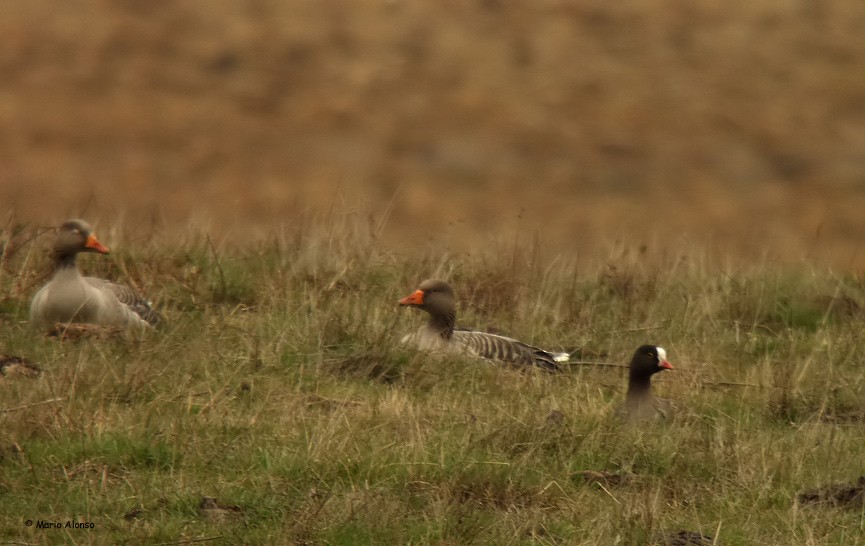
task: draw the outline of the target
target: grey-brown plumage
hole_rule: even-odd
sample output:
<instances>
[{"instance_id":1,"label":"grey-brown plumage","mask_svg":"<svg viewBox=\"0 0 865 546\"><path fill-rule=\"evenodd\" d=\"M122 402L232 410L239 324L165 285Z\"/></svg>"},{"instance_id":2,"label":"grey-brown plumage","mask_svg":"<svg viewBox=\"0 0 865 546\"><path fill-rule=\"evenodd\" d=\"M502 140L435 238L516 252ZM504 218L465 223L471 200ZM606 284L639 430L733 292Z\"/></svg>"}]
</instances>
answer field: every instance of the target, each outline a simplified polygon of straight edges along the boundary
<instances>
[{"instance_id":1,"label":"grey-brown plumage","mask_svg":"<svg viewBox=\"0 0 865 546\"><path fill-rule=\"evenodd\" d=\"M57 323L71 323L76 322L115 326L149 328L161 322L161 316L153 310L149 302L128 287L95 277L82 277L77 267L77 254L84 252L109 253L109 249L99 242L89 225L82 220L70 220L60 226L52 248L54 264L54 274L51 280L36 293L31 304L31 322L38 327L45 329L53 327Z\"/></svg>"},{"instance_id":2,"label":"grey-brown plumage","mask_svg":"<svg viewBox=\"0 0 865 546\"><path fill-rule=\"evenodd\" d=\"M132 311L139 317L151 326L157 325L162 319L161 315L153 309L150 302L141 296L128 286L114 283L103 279L92 277L83 277L85 281L89 283L96 288L110 292L116 297L118 301Z\"/></svg>"},{"instance_id":3,"label":"grey-brown plumage","mask_svg":"<svg viewBox=\"0 0 865 546\"><path fill-rule=\"evenodd\" d=\"M625 405L624 409L630 419L639 420L666 415L668 402L664 400L657 399L652 392L651 383L651 378L654 374L673 367L666 359L666 351L661 347L653 345L643 345L636 350L629 365L629 379Z\"/></svg>"},{"instance_id":4,"label":"grey-brown plumage","mask_svg":"<svg viewBox=\"0 0 865 546\"><path fill-rule=\"evenodd\" d=\"M430 319L417 333L405 337L402 341L415 343L424 350L451 351L474 355L487 359L520 366L535 366L550 372L562 371L558 363L567 361L570 356L566 353L552 353L505 336L489 333L456 328L455 296L452 287L445 281L430 279L423 282L415 292L399 301L400 305L416 307L425 311L430 315Z\"/></svg>"}]
</instances>

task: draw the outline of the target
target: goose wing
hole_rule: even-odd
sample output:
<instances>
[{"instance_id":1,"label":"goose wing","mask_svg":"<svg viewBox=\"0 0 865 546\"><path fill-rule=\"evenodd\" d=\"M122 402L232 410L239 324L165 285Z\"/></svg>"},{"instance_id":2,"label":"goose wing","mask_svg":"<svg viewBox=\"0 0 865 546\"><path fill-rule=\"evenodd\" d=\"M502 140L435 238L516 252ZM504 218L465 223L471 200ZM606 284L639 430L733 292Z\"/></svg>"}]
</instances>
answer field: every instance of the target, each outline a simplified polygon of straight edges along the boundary
<instances>
[{"instance_id":1,"label":"goose wing","mask_svg":"<svg viewBox=\"0 0 865 546\"><path fill-rule=\"evenodd\" d=\"M558 363L568 360L568 353L552 353L508 337L495 334L470 330L458 329L453 332L452 342L464 348L468 352L487 359L494 360L516 365L535 366L550 372L560 372L561 368Z\"/></svg>"},{"instance_id":2,"label":"goose wing","mask_svg":"<svg viewBox=\"0 0 865 546\"><path fill-rule=\"evenodd\" d=\"M124 285L120 285L106 280L93 277L84 277L84 280L93 287L112 294L121 304L134 313L142 320L151 326L155 326L163 320L162 316L152 308L152 303L142 297L130 287Z\"/></svg>"}]
</instances>

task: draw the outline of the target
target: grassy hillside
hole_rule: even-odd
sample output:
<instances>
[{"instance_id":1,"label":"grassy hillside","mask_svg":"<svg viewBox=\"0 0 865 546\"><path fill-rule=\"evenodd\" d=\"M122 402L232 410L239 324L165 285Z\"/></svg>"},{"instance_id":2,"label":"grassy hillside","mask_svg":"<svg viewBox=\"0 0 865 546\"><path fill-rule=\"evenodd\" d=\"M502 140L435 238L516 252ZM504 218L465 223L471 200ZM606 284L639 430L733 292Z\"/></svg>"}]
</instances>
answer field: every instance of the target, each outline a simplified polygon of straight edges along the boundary
<instances>
[{"instance_id":1,"label":"grassy hillside","mask_svg":"<svg viewBox=\"0 0 865 546\"><path fill-rule=\"evenodd\" d=\"M604 261L541 260L534 245L517 242L477 255L430 253L409 259L389 253L360 226L335 226L278 233L239 249L224 247L194 233L179 241L157 237L133 246L120 229L100 232L117 251L112 257L86 256L81 259L84 270L134 284L154 298L169 320L165 329L143 339L87 339L61 342L32 331L26 323L29 298L45 276L44 237L6 249L0 272L0 349L32 359L46 370L39 378L3 377L0 384L0 541L34 544L186 543L644 544L662 534L687 530L713 535L723 544L847 545L865 542L865 508L805 505L797 500L798 492L824 484L852 480L865 473L865 396L863 280L816 268L719 263L699 255L664 254L644 249L612 248ZM581 354L562 376L519 372L468 359L417 354L394 341L420 324L420 313L396 308L396 301L429 276L447 277L458 289L460 324L498 330L549 348L579 348ZM680 407L672 419L636 428L615 418L626 378L620 365L644 341L664 345L676 369L659 375L655 389ZM93 522L94 529L40 529L24 526L26 520Z\"/></svg>"}]
</instances>

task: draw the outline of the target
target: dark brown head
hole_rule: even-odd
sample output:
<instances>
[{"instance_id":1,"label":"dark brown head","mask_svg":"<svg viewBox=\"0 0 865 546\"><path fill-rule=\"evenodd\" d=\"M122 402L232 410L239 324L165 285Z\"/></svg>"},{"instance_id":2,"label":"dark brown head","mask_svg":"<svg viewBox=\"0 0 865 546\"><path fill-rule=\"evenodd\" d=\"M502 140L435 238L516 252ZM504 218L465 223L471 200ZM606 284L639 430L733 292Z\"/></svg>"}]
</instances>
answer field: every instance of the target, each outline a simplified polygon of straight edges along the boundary
<instances>
[{"instance_id":1,"label":"dark brown head","mask_svg":"<svg viewBox=\"0 0 865 546\"><path fill-rule=\"evenodd\" d=\"M647 379L653 375L666 369L673 369L673 367L666 359L666 351L661 347L653 345L642 345L635 351L629 367L631 377L638 377Z\"/></svg>"},{"instance_id":2,"label":"dark brown head","mask_svg":"<svg viewBox=\"0 0 865 546\"><path fill-rule=\"evenodd\" d=\"M455 296L452 287L445 281L433 279L429 279L422 282L416 291L409 295L399 301L399 305L415 307L424 310L434 316L453 313L455 308Z\"/></svg>"},{"instance_id":3,"label":"dark brown head","mask_svg":"<svg viewBox=\"0 0 865 546\"><path fill-rule=\"evenodd\" d=\"M81 252L94 252L102 254L109 254L109 249L100 242L96 237L88 223L82 220L74 219L63 223L58 229L57 236L53 245L53 251L56 258L61 261L73 259L75 255Z\"/></svg>"},{"instance_id":4,"label":"dark brown head","mask_svg":"<svg viewBox=\"0 0 865 546\"><path fill-rule=\"evenodd\" d=\"M455 296L452 288L446 281L430 279L422 282L417 290L410 295L400 300L398 305L415 307L426 311L430 316L427 327L445 339L451 339L455 326Z\"/></svg>"},{"instance_id":5,"label":"dark brown head","mask_svg":"<svg viewBox=\"0 0 865 546\"><path fill-rule=\"evenodd\" d=\"M654 396L651 389L651 376L665 369L672 369L673 367L666 359L666 352L663 348L653 345L643 345L636 350L630 364L629 380L625 408L631 420L639 420L666 414L660 407L660 403Z\"/></svg>"}]
</instances>

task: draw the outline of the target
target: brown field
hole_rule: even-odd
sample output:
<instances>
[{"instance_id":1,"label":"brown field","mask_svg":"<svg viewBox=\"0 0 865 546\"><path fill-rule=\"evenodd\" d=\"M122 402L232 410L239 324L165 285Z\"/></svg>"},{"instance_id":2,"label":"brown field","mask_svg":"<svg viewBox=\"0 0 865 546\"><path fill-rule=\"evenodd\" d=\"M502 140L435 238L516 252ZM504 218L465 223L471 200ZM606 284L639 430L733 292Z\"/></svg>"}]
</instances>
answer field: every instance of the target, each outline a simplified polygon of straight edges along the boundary
<instances>
[{"instance_id":1,"label":"brown field","mask_svg":"<svg viewBox=\"0 0 865 546\"><path fill-rule=\"evenodd\" d=\"M830 263L843 269L865 266L865 252L860 252L865 216L865 3L853 0L818 3L598 0L420 2L280 1L33 0L3 3L0 23L0 211L17 221L47 226L74 214L130 230L156 225L167 232L201 225L236 243L286 227L347 216L366 217L388 245L410 252L425 246L462 251L514 237L537 238L544 253L605 254L614 240L676 252L694 249L737 257Z\"/></svg>"}]
</instances>

